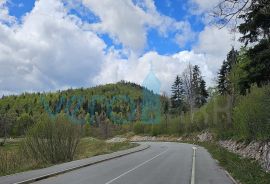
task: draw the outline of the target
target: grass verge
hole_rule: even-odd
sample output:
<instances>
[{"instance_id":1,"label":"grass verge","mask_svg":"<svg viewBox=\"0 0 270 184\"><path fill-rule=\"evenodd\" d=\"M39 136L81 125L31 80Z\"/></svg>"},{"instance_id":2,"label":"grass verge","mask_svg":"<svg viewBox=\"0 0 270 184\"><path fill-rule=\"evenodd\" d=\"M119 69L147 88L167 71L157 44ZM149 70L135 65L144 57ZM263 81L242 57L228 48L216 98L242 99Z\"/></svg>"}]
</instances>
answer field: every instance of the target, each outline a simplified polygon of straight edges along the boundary
<instances>
[{"instance_id":1,"label":"grass verge","mask_svg":"<svg viewBox=\"0 0 270 184\"><path fill-rule=\"evenodd\" d=\"M99 155L103 154L107 154L118 151L127 149L132 148L138 145L138 144L126 142L112 143L106 143L105 141L93 138L83 138L80 142L77 152L75 156L75 159L81 159Z\"/></svg>"},{"instance_id":2,"label":"grass verge","mask_svg":"<svg viewBox=\"0 0 270 184\"><path fill-rule=\"evenodd\" d=\"M265 172L261 167L258 162L252 159L244 158L241 157L236 154L230 152L224 148L223 148L215 143L210 143L205 142L201 143L195 143L207 149L214 159L218 160L220 165L230 173L232 177L238 181L242 184L269 184L270 182L270 173Z\"/></svg>"},{"instance_id":3,"label":"grass verge","mask_svg":"<svg viewBox=\"0 0 270 184\"><path fill-rule=\"evenodd\" d=\"M17 141L15 142L9 142L4 146L0 148L0 176L12 174L29 170L37 169L47 167L52 165L52 164L37 162L34 159L25 157L25 156L20 148L21 142ZM131 148L137 146L137 144L127 142L117 143L107 143L103 140L100 140L92 138L82 138L76 152L74 160L86 158L103 154L106 154L114 152Z\"/></svg>"}]
</instances>

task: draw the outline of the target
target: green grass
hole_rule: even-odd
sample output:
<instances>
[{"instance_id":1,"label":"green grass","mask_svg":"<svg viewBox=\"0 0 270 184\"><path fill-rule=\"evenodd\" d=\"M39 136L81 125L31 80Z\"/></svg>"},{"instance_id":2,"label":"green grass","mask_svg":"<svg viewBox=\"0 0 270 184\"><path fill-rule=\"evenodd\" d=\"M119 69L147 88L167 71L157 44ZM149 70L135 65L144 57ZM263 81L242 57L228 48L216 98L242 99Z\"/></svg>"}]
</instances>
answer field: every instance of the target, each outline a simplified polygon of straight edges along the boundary
<instances>
[{"instance_id":1,"label":"green grass","mask_svg":"<svg viewBox=\"0 0 270 184\"><path fill-rule=\"evenodd\" d=\"M203 142L205 143L197 143L197 144L206 148L212 156L215 159L219 161L219 164L231 174L233 178L240 182L242 184L269 184L270 182L270 173L266 173L261 167L258 162L252 159L243 158L235 154L230 152L218 145L214 143L209 143Z\"/></svg>"},{"instance_id":2,"label":"green grass","mask_svg":"<svg viewBox=\"0 0 270 184\"><path fill-rule=\"evenodd\" d=\"M15 151L16 149L16 152L19 148L20 143L18 142L9 142L11 143L7 143L3 146L0 146L0 151Z\"/></svg>"},{"instance_id":3,"label":"green grass","mask_svg":"<svg viewBox=\"0 0 270 184\"><path fill-rule=\"evenodd\" d=\"M128 149L137 146L138 144L131 143L127 142L117 143L106 143L105 141L97 139L91 138L83 138L80 143L76 154L75 157L75 159L79 159L86 158L93 156L97 156L98 155L111 153L113 152Z\"/></svg>"},{"instance_id":4,"label":"green grass","mask_svg":"<svg viewBox=\"0 0 270 184\"><path fill-rule=\"evenodd\" d=\"M12 174L29 170L37 169L47 167L53 164L48 164L37 162L33 159L24 157L25 156L20 148L21 142L17 141L15 142L7 142L4 146L0 147L0 176ZM112 153L113 152L128 149L137 146L137 144L127 142L117 143L107 143L103 140L100 140L92 138L83 138L80 143L76 152L74 160L76 160L104 154Z\"/></svg>"}]
</instances>

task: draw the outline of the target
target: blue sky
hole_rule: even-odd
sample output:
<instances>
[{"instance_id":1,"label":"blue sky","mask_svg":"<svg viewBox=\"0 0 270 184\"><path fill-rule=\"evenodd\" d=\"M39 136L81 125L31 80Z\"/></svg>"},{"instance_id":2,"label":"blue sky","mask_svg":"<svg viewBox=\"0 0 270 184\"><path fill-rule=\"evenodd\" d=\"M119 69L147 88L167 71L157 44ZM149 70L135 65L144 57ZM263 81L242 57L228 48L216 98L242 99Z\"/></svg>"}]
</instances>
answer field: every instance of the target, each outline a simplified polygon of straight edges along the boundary
<instances>
[{"instance_id":1,"label":"blue sky","mask_svg":"<svg viewBox=\"0 0 270 184\"><path fill-rule=\"evenodd\" d=\"M161 91L170 92L170 87L176 75L180 75L188 64L199 65L208 86L213 86L216 74L226 54L232 46L239 49L240 45L236 40L239 36L238 32L231 36L229 28L219 29L215 26L208 23L211 19L208 14L220 0L119 0L115 1L97 0L0 0L0 65L0 94L15 94L27 91L51 91L73 87L86 87L126 80L141 84L149 72L150 64L161 83Z\"/></svg>"},{"instance_id":2,"label":"blue sky","mask_svg":"<svg viewBox=\"0 0 270 184\"><path fill-rule=\"evenodd\" d=\"M162 14L172 18L178 21L182 21L185 20L191 23L191 27L193 31L198 33L202 31L204 27L203 23L198 17L198 15L193 15L190 13L188 8L189 4L187 0L155 0L154 3L156 7L158 12ZM174 41L175 32L170 33L165 37L161 36L156 29L150 29L147 35L147 45L144 50L145 52L149 51L154 50L160 54L172 54L184 50L191 50L192 45L196 41L191 40L182 47L178 47L180 46ZM36 0L9 0L8 5L9 11L11 16L15 16L19 20L33 9ZM76 8L69 10L69 13L77 16L81 18L81 19L90 23L99 22L98 16L96 16L88 9L81 4L77 3ZM117 48L122 48L122 43L117 44L112 41L108 34L103 34L99 36L105 41L108 46L112 46L113 45Z\"/></svg>"}]
</instances>

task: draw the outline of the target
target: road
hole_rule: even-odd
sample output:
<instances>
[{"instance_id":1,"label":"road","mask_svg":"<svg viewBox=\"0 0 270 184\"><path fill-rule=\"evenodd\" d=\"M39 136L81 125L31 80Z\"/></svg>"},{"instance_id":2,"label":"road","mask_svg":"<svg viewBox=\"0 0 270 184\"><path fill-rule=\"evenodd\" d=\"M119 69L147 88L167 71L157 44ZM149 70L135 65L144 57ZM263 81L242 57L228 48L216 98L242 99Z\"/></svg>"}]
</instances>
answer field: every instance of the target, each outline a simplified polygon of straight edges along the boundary
<instances>
[{"instance_id":1,"label":"road","mask_svg":"<svg viewBox=\"0 0 270 184\"><path fill-rule=\"evenodd\" d=\"M198 147L195 152L195 157L193 160L193 149L194 145L179 143L152 142L150 143L142 143L152 145L149 149L122 157L97 164L70 172L50 178L36 182L34 184L112 184L190 184L193 180L195 184L234 184L225 173L215 162L204 148ZM194 179L191 178L193 174Z\"/></svg>"}]
</instances>

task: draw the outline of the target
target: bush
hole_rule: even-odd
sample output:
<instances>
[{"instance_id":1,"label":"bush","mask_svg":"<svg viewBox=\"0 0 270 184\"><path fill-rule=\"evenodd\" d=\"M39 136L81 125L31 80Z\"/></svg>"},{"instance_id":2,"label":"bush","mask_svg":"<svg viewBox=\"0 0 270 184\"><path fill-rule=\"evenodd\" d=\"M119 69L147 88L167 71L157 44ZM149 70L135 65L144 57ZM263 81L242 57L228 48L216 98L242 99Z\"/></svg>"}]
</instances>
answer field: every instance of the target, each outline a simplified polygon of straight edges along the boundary
<instances>
[{"instance_id":1,"label":"bush","mask_svg":"<svg viewBox=\"0 0 270 184\"><path fill-rule=\"evenodd\" d=\"M143 134L144 132L144 125L140 122L136 122L134 125L133 130L135 134Z\"/></svg>"},{"instance_id":2,"label":"bush","mask_svg":"<svg viewBox=\"0 0 270 184\"><path fill-rule=\"evenodd\" d=\"M87 122L84 126L84 136L88 137L92 135L90 123Z\"/></svg>"},{"instance_id":3,"label":"bush","mask_svg":"<svg viewBox=\"0 0 270 184\"><path fill-rule=\"evenodd\" d=\"M47 163L57 163L62 162L69 161L73 160L75 152L80 140L81 135L80 134L80 126L72 123L65 115L60 114L54 118L51 118L46 115L42 116L40 121L36 124L28 131L25 142L26 152L34 158L35 160Z\"/></svg>"},{"instance_id":4,"label":"bush","mask_svg":"<svg viewBox=\"0 0 270 184\"><path fill-rule=\"evenodd\" d=\"M190 114L188 113L185 114L185 122L188 122L186 126L187 126L187 131L190 132L199 132L206 129L210 129L214 130L217 134L219 138L226 138L231 136L232 128L232 99L230 96L226 95L219 95L212 97L209 102L193 113L193 122L191 122Z\"/></svg>"},{"instance_id":5,"label":"bush","mask_svg":"<svg viewBox=\"0 0 270 184\"><path fill-rule=\"evenodd\" d=\"M233 124L235 131L236 138L254 140L252 139L261 140L266 140L270 139L270 115L269 111L270 107L270 85L260 88L256 87L252 87L250 93L245 96L241 96L238 101L240 102L235 106L233 116Z\"/></svg>"},{"instance_id":6,"label":"bush","mask_svg":"<svg viewBox=\"0 0 270 184\"><path fill-rule=\"evenodd\" d=\"M185 125L179 116L175 116L177 117L169 117L168 120L168 134L180 135L181 134L184 132L185 132L185 127L186 129Z\"/></svg>"},{"instance_id":7,"label":"bush","mask_svg":"<svg viewBox=\"0 0 270 184\"><path fill-rule=\"evenodd\" d=\"M34 123L32 118L29 114L25 113L24 113L20 115L15 122L13 126L14 126L12 130L12 134L16 136L19 136L24 135L28 128L29 127Z\"/></svg>"}]
</instances>

